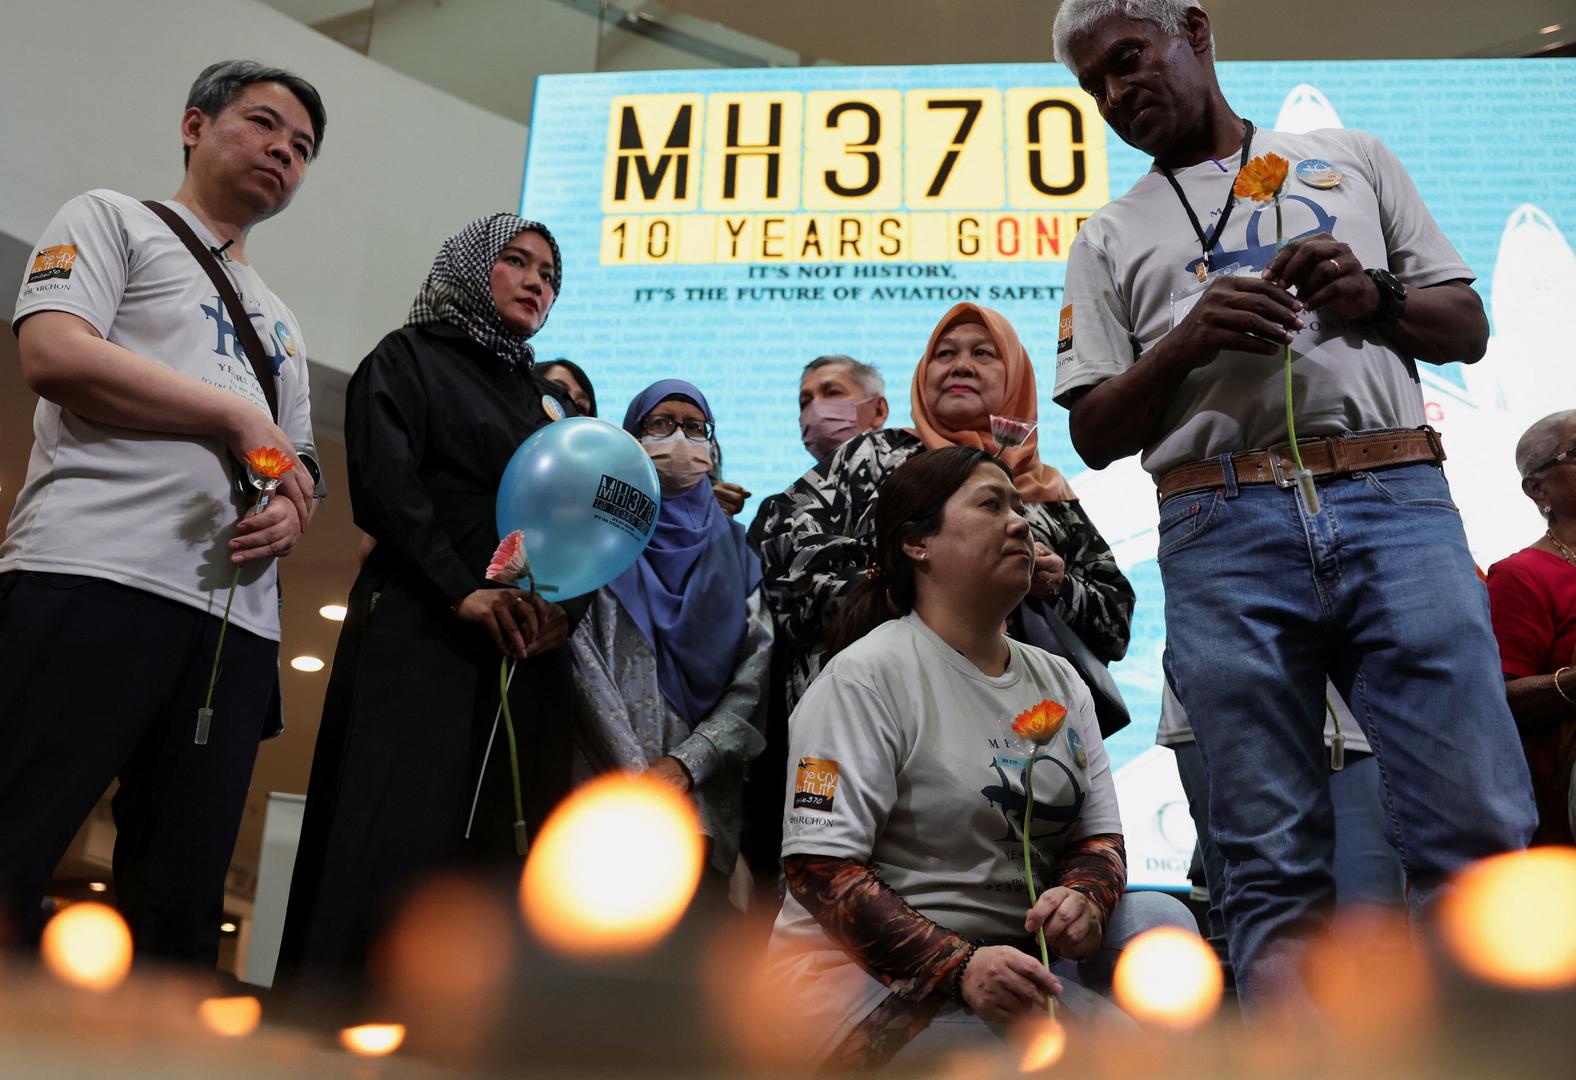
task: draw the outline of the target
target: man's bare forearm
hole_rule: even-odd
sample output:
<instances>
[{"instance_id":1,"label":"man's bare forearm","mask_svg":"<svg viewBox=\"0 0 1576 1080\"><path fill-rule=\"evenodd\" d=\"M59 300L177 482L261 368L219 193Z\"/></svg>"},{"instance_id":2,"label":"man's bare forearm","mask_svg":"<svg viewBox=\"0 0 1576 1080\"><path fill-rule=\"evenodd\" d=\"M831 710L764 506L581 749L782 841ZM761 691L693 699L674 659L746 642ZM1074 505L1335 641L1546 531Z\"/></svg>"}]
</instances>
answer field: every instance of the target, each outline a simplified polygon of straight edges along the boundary
<instances>
[{"instance_id":1,"label":"man's bare forearm","mask_svg":"<svg viewBox=\"0 0 1576 1080\"><path fill-rule=\"evenodd\" d=\"M1489 330L1487 318L1478 294L1465 282L1447 282L1436 286L1409 290L1402 318L1383 331L1383 336L1404 355L1430 363L1476 363L1486 352Z\"/></svg>"},{"instance_id":2,"label":"man's bare forearm","mask_svg":"<svg viewBox=\"0 0 1576 1080\"><path fill-rule=\"evenodd\" d=\"M1141 451L1151 442L1167 410L1190 368L1179 361L1169 336L1159 342L1126 371L1079 393L1069 404L1069 433L1075 449L1086 464L1096 470Z\"/></svg>"},{"instance_id":3,"label":"man's bare forearm","mask_svg":"<svg viewBox=\"0 0 1576 1080\"><path fill-rule=\"evenodd\" d=\"M24 320L19 331L21 366L26 383L35 393L88 420L135 430L231 439L248 419L242 410L258 411L227 391L200 382L102 338L83 320L65 312L41 312Z\"/></svg>"}]
</instances>

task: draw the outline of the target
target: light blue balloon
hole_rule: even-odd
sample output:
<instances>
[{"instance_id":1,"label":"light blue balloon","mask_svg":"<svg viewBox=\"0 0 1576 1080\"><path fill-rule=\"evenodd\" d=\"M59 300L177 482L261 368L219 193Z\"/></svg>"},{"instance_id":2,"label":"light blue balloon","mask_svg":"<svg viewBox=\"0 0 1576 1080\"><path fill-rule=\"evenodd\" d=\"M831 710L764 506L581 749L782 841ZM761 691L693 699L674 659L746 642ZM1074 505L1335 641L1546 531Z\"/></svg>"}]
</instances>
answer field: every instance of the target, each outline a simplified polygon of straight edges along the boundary
<instances>
[{"instance_id":1,"label":"light blue balloon","mask_svg":"<svg viewBox=\"0 0 1576 1080\"><path fill-rule=\"evenodd\" d=\"M619 576L635 562L653 535L660 502L659 480L654 465L638 441L620 427L595 417L569 417L545 425L521 444L506 467L497 496L496 519L500 537L519 529L537 589L547 600L560 601L592 592Z\"/></svg>"}]
</instances>

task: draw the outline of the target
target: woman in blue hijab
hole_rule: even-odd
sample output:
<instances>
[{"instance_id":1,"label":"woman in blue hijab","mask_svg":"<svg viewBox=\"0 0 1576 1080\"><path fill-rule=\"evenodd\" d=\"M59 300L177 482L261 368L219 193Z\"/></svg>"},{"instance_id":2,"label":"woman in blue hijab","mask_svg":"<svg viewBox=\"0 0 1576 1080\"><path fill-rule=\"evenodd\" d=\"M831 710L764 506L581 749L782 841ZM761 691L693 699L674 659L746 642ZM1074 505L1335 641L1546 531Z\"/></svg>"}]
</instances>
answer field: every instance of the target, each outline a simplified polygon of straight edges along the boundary
<instances>
[{"instance_id":1,"label":"woman in blue hijab","mask_svg":"<svg viewBox=\"0 0 1576 1080\"><path fill-rule=\"evenodd\" d=\"M590 610L571 639L578 697L577 772L581 778L612 769L645 770L694 798L709 845L709 865L722 876L732 876L737 863L745 766L764 749L761 706L768 673L773 626L760 591L760 561L746 543L744 529L719 508L708 477L717 454L714 417L704 395L687 381L665 380L653 384L631 401L622 424L651 455L661 480L661 506L653 540L633 567L594 595Z\"/></svg>"}]
</instances>

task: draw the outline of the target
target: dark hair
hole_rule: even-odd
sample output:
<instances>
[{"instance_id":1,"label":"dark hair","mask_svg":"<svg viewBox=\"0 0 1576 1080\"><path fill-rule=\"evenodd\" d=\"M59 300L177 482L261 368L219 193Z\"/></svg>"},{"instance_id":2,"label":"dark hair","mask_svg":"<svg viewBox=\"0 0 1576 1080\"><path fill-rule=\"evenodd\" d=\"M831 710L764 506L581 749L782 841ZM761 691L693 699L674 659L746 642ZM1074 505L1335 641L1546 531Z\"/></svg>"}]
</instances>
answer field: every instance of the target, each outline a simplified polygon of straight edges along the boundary
<instances>
[{"instance_id":1,"label":"dark hair","mask_svg":"<svg viewBox=\"0 0 1576 1080\"><path fill-rule=\"evenodd\" d=\"M844 598L836 614L829 635L828 659L886 621L912 612L917 592L912 560L902 551L905 543L935 535L941 528L945 505L982 464L992 464L1011 477L1005 465L986 451L970 446L951 446L922 452L904 462L881 483L875 510L875 550L869 572Z\"/></svg>"},{"instance_id":2,"label":"dark hair","mask_svg":"<svg viewBox=\"0 0 1576 1080\"><path fill-rule=\"evenodd\" d=\"M314 144L310 156L313 160L320 156L326 122L326 113L319 93L311 83L289 71L247 60L230 60L212 64L200 73L189 90L186 108L198 108L207 116L216 117L248 86L264 82L280 83L293 94L307 111L313 128ZM183 147L183 161L189 165L190 147Z\"/></svg>"},{"instance_id":3,"label":"dark hair","mask_svg":"<svg viewBox=\"0 0 1576 1080\"><path fill-rule=\"evenodd\" d=\"M596 398L593 385L582 369L575 363L565 358L557 358L541 366L537 369L545 377L550 369L557 367L562 367L568 370L575 380L584 390L588 399L589 407L588 415L594 418L598 415L597 411Z\"/></svg>"}]
</instances>

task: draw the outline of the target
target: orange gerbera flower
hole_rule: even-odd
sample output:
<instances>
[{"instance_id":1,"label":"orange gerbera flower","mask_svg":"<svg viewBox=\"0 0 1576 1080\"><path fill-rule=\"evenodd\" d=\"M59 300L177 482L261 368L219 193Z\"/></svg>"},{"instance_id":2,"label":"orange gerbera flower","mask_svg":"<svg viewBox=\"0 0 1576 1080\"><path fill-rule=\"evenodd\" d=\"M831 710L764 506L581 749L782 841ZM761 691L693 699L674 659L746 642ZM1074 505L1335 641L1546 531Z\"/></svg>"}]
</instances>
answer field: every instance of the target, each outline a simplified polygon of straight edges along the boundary
<instances>
[{"instance_id":1,"label":"orange gerbera flower","mask_svg":"<svg viewBox=\"0 0 1576 1080\"><path fill-rule=\"evenodd\" d=\"M1058 733L1064 722L1068 712L1067 708L1048 698L1017 715L1012 725L1013 731L1018 735L1039 745L1047 744Z\"/></svg>"},{"instance_id":2,"label":"orange gerbera flower","mask_svg":"<svg viewBox=\"0 0 1576 1080\"><path fill-rule=\"evenodd\" d=\"M1261 202L1269 202L1278 195L1287 177L1289 164L1287 160L1273 153L1268 153L1251 160L1244 165L1234 181L1233 192L1235 196Z\"/></svg>"},{"instance_id":3,"label":"orange gerbera flower","mask_svg":"<svg viewBox=\"0 0 1576 1080\"><path fill-rule=\"evenodd\" d=\"M287 472L294 468L295 462L283 452L275 448L266 446L254 449L245 455L247 465L256 474L267 479L278 480Z\"/></svg>"}]
</instances>

